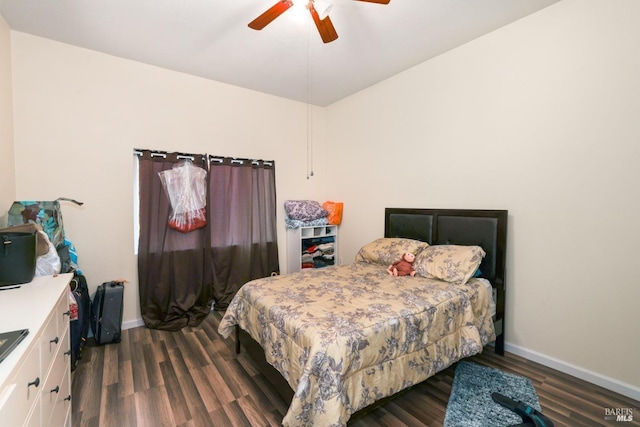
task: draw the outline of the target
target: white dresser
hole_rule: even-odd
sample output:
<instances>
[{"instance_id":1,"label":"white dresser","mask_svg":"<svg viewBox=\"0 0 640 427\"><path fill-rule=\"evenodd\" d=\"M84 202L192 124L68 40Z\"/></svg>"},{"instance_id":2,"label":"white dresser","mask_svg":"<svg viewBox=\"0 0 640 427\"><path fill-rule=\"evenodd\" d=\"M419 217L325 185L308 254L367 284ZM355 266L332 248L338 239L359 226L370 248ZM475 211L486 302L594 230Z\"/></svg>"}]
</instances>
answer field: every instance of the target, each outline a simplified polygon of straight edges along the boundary
<instances>
[{"instance_id":1,"label":"white dresser","mask_svg":"<svg viewBox=\"0 0 640 427\"><path fill-rule=\"evenodd\" d=\"M22 285L18 289L0 290L0 332L22 329L29 329L29 333L25 338L4 361L0 362L0 426L71 426L71 392L69 310L67 291L69 282L73 276L69 273L56 276L47 276L35 277L33 281Z\"/></svg>"}]
</instances>

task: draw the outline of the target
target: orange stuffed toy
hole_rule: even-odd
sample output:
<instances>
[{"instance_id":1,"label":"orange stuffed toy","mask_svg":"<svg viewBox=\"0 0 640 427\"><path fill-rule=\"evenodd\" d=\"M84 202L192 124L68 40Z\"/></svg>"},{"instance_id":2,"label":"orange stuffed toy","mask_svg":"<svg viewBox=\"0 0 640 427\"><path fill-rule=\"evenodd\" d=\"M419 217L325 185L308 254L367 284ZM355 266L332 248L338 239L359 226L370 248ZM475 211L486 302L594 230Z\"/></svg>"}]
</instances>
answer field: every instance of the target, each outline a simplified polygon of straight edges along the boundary
<instances>
[{"instance_id":1,"label":"orange stuffed toy","mask_svg":"<svg viewBox=\"0 0 640 427\"><path fill-rule=\"evenodd\" d=\"M413 263L415 260L415 255L409 252L405 252L402 256L400 260L395 262L389 266L387 270L390 275L395 276L415 276L415 271L413 267Z\"/></svg>"}]
</instances>

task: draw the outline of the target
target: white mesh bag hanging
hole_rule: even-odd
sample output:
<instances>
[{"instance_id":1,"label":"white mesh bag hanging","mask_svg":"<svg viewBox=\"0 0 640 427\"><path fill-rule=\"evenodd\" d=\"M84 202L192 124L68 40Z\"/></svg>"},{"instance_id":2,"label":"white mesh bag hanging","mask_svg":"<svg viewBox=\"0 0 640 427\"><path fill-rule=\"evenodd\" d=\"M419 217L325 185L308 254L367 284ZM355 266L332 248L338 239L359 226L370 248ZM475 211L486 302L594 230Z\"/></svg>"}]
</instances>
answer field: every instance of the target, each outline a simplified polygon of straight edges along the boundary
<instances>
[{"instance_id":1,"label":"white mesh bag hanging","mask_svg":"<svg viewBox=\"0 0 640 427\"><path fill-rule=\"evenodd\" d=\"M172 208L168 223L169 227L185 233L204 227L206 224L206 171L199 167L193 165L190 161L186 160L175 165L171 169L159 172L159 176Z\"/></svg>"}]
</instances>

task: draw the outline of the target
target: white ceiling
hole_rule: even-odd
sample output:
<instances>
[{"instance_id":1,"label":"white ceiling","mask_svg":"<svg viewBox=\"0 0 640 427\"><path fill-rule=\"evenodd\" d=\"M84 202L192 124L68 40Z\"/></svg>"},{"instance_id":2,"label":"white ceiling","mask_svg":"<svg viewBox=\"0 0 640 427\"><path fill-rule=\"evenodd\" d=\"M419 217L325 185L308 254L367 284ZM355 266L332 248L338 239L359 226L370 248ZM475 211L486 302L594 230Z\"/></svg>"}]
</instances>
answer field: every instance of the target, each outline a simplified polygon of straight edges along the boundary
<instances>
[{"instance_id":1,"label":"white ceiling","mask_svg":"<svg viewBox=\"0 0 640 427\"><path fill-rule=\"evenodd\" d=\"M270 0L0 0L0 12L10 27L14 30L121 57L319 106L326 106L400 72L559 1L555 0L392 0L386 5L350 0L336 0L329 16L340 38L324 45L305 6L306 0L294 0L295 5L261 31L251 30L247 24L278 1Z\"/></svg>"}]
</instances>

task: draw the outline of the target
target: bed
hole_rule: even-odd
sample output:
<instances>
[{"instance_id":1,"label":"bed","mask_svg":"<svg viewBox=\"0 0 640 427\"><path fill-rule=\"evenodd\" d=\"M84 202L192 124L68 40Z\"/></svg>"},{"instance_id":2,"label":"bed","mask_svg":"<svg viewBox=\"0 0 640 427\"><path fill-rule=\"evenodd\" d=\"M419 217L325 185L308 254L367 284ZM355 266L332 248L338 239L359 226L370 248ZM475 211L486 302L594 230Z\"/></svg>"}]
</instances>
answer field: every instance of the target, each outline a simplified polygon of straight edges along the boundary
<instances>
[{"instance_id":1,"label":"bed","mask_svg":"<svg viewBox=\"0 0 640 427\"><path fill-rule=\"evenodd\" d=\"M293 392L291 404L282 422L286 426L345 426L351 416L381 400L421 382L459 360L483 351L484 346L493 342L496 353L504 352L505 271L507 210L465 210L386 208L384 237L363 245L352 264L309 270L251 281L242 287L231 302L219 325L219 331L226 339L235 333L238 352L241 328L264 348L264 357L281 375ZM416 254L415 276L394 277L387 273L388 264L405 252Z\"/></svg>"}]
</instances>

